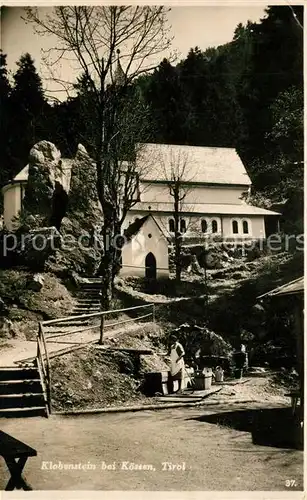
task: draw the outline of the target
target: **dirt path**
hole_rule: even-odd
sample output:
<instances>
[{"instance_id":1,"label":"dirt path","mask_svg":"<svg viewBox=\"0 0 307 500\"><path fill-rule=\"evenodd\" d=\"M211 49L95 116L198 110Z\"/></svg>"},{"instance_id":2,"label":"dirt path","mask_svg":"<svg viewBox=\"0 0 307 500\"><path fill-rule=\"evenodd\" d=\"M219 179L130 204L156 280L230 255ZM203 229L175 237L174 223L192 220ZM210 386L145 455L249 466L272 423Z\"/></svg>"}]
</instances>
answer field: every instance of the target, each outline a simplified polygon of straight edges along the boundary
<instances>
[{"instance_id":1,"label":"dirt path","mask_svg":"<svg viewBox=\"0 0 307 500\"><path fill-rule=\"evenodd\" d=\"M17 340L5 341L4 345L0 347L1 351L0 356L0 367L9 366L14 366L14 364L25 359L37 356L36 355L36 341L27 341L16 339ZM73 346L74 342L85 343L99 339L99 328L95 328L95 329L68 335L64 337L57 337L58 342L53 342L48 340L47 345L49 354L54 353ZM140 324L131 323L123 327L108 329L105 331L104 336L106 339L115 336L119 336L130 331L135 331L145 325L144 323ZM76 330L78 327L71 327L72 330Z\"/></svg>"},{"instance_id":2,"label":"dirt path","mask_svg":"<svg viewBox=\"0 0 307 500\"><path fill-rule=\"evenodd\" d=\"M224 385L221 391L211 396L210 399L209 404L227 404L245 402L247 403L260 402L265 405L269 405L273 404L280 405L290 405L290 399L285 396L286 390L285 388L277 384L272 381L272 373L269 372L266 377L252 377L248 378L248 375L240 381L244 383L237 383L234 381L229 385Z\"/></svg>"},{"instance_id":3,"label":"dirt path","mask_svg":"<svg viewBox=\"0 0 307 500\"><path fill-rule=\"evenodd\" d=\"M158 412L146 411L139 413L69 417L52 416L48 419L41 418L25 419L3 419L3 430L37 449L39 456L30 458L25 468L25 476L35 490L126 490L245 491L268 491L289 490L286 481L292 479L292 490L301 490L303 486L303 452L270 445L266 442L259 444L249 424L251 414L258 415L269 410L260 404L230 405L211 408L168 410ZM0 461L0 490L4 487L9 477L5 463ZM84 470L76 469L60 470L61 464L89 467ZM145 470L136 469L140 466L150 466ZM108 471L106 465L112 467Z\"/></svg>"}]
</instances>

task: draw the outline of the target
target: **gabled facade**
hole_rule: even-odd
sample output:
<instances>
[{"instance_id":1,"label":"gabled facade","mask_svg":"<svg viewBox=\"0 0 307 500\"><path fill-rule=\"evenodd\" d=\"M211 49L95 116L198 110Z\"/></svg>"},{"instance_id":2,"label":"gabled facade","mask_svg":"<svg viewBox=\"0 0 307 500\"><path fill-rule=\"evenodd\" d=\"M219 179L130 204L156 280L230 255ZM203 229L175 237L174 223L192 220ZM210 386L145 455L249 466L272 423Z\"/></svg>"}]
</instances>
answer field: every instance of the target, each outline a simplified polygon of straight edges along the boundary
<instances>
[{"instance_id":1,"label":"gabled facade","mask_svg":"<svg viewBox=\"0 0 307 500\"><path fill-rule=\"evenodd\" d=\"M128 275L145 277L153 279L169 275L168 242L167 237L153 216L151 214L137 220L128 227L125 232L125 244L122 249L122 268L119 275Z\"/></svg>"}]
</instances>

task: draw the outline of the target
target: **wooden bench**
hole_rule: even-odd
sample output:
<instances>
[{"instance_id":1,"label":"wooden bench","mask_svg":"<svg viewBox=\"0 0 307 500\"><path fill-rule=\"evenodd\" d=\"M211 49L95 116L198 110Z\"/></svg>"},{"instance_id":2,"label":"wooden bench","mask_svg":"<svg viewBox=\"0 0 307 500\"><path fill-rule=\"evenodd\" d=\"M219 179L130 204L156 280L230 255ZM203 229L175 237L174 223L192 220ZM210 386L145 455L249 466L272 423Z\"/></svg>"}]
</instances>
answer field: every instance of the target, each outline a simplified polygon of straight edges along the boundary
<instances>
[{"instance_id":1,"label":"wooden bench","mask_svg":"<svg viewBox=\"0 0 307 500\"><path fill-rule=\"evenodd\" d=\"M297 404L300 399L301 401L301 394L299 390L294 390L287 393L284 395L291 398L291 400L292 414L295 415L296 411Z\"/></svg>"},{"instance_id":2,"label":"wooden bench","mask_svg":"<svg viewBox=\"0 0 307 500\"><path fill-rule=\"evenodd\" d=\"M4 459L10 472L11 476L5 488L6 491L11 491L15 489L32 490L31 486L22 477L22 472L26 463L28 458L32 456L37 456L37 451L29 446L0 430L0 454Z\"/></svg>"}]
</instances>

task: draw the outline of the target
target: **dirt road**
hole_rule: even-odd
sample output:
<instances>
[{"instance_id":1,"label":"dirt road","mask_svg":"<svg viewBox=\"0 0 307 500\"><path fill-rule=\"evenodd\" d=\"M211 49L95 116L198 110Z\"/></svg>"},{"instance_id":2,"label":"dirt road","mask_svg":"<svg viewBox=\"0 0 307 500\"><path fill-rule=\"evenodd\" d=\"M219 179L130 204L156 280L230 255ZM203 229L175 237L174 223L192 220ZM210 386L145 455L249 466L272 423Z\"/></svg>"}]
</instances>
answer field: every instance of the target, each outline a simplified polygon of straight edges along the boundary
<instances>
[{"instance_id":1,"label":"dirt road","mask_svg":"<svg viewBox=\"0 0 307 500\"><path fill-rule=\"evenodd\" d=\"M232 405L159 411L146 411L138 413L96 415L72 417L53 416L48 419L41 418L3 420L1 429L37 449L39 456L29 459L25 471L25 476L35 490L186 490L222 491L235 490L289 490L287 480L293 480L291 490L303 489L303 452L270 445L265 440L259 445L250 424L252 418L273 410L260 411L264 404L249 403ZM4 488L9 476L2 459L0 465L0 488ZM73 465L81 469L63 469Z\"/></svg>"}]
</instances>

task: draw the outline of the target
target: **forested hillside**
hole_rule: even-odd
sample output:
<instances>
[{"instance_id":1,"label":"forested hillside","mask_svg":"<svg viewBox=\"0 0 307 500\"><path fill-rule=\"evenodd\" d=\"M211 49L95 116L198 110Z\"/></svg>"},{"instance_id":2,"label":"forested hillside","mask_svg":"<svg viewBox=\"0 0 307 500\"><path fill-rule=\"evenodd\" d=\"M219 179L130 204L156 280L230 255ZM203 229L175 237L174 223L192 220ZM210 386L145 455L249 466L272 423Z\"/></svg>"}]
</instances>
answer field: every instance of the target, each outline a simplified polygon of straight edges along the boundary
<instances>
[{"instance_id":1,"label":"forested hillside","mask_svg":"<svg viewBox=\"0 0 307 500\"><path fill-rule=\"evenodd\" d=\"M248 22L246 26L238 25L232 41L225 45L203 51L198 47L191 49L186 59L174 66L164 59L154 74L140 79L139 84L150 108L154 129L153 136L156 141L163 142L207 146L236 147L245 164L254 184L254 201L262 205L270 204L268 198L275 202L289 199L286 206L287 224L284 229L288 231L300 231L302 223L303 175L303 34L302 22L303 12L301 7L272 7L267 10L266 17L258 23Z\"/></svg>"},{"instance_id":2,"label":"forested hillside","mask_svg":"<svg viewBox=\"0 0 307 500\"><path fill-rule=\"evenodd\" d=\"M237 26L232 41L224 45L203 50L199 47L191 48L186 58L175 65L164 59L155 73L141 77L135 82L132 97L142 101L147 108L151 131L146 130L146 141L208 146L236 147L244 162L254 184L253 202L263 206L270 206L272 202L287 201L284 206L284 231L302 232L303 177L303 8L298 6L270 7L261 22ZM1 154L0 187L16 174L25 164L30 149L35 142L44 139L54 142L66 157L74 156L78 142L86 144L88 120L84 120L82 103L85 80L81 74L76 86L76 96L63 102L50 103L44 94L42 82L35 68L34 62L29 54L22 55L18 63L18 68L12 79L8 78L5 54L0 55L1 113Z\"/></svg>"}]
</instances>

